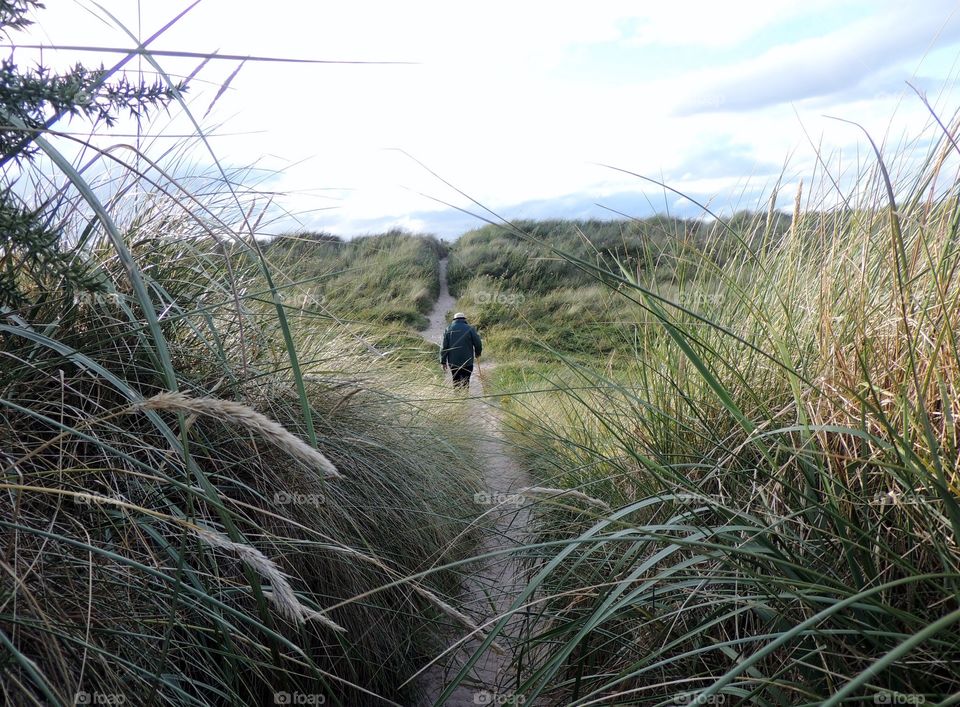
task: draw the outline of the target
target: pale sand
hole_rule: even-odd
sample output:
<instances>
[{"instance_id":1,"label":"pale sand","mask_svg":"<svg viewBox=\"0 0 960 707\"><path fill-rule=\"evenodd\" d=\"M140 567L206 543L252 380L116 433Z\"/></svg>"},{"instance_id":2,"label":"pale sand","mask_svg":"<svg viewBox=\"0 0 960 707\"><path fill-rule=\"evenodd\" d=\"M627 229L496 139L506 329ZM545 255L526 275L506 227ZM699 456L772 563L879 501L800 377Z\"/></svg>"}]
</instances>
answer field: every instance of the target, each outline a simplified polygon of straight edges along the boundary
<instances>
[{"instance_id":1,"label":"pale sand","mask_svg":"<svg viewBox=\"0 0 960 707\"><path fill-rule=\"evenodd\" d=\"M501 412L493 398L484 398L481 383L475 369L470 386L470 397L464 401L477 425L478 443L483 461L483 476L489 495L516 495L517 490L531 485L527 476L509 454L501 429ZM526 583L512 554L484 561L464 583L462 595L456 604L479 625L487 624L506 612ZM514 701L509 700L516 677L507 673L510 663L509 646L519 630L520 618L509 623L496 641L508 650L504 656L490 650L473 666L470 678L459 686L443 704L452 707L464 707L482 704L523 704L521 697ZM519 546L524 542L528 513L525 503L514 503L512 498L507 504L480 507L490 511L491 523L477 554ZM474 652L480 641L471 640L445 660L429 669L423 676L428 705L436 704L448 681ZM430 324L422 336L439 346L444 331L455 311L455 300L449 293L446 280L446 259L440 262L441 289L439 298L429 316ZM494 366L485 351L481 359L482 372L489 372ZM450 376L447 372L446 382L450 385ZM459 636L451 635L453 642Z\"/></svg>"}]
</instances>

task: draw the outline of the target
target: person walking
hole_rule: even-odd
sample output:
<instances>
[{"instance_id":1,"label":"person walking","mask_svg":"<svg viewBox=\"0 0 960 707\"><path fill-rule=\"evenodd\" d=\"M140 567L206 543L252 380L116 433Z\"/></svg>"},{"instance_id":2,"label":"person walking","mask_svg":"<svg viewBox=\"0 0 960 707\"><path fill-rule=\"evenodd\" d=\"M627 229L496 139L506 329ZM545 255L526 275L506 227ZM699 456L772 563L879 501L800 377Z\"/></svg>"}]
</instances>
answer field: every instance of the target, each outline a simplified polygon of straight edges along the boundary
<instances>
[{"instance_id":1,"label":"person walking","mask_svg":"<svg viewBox=\"0 0 960 707\"><path fill-rule=\"evenodd\" d=\"M482 344L481 339L476 329L468 324L465 314L459 312L454 315L453 321L444 332L440 355L440 362L445 371L450 368L454 387L459 389L468 390L475 358L479 360L482 350Z\"/></svg>"}]
</instances>

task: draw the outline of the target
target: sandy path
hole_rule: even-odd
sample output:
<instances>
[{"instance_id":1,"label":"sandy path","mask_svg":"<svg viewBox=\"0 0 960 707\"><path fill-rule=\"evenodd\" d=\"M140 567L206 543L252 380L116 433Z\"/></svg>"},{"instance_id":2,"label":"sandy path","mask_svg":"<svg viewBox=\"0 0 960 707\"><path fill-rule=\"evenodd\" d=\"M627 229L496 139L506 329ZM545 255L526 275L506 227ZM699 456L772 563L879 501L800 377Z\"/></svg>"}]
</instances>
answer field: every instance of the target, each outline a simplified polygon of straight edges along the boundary
<instances>
[{"instance_id":1,"label":"sandy path","mask_svg":"<svg viewBox=\"0 0 960 707\"><path fill-rule=\"evenodd\" d=\"M428 341L440 345L442 336L454 313L456 301L450 294L447 281L447 268L448 262L446 258L440 260L440 292L437 300L428 316L430 322L428 326L421 334Z\"/></svg>"},{"instance_id":2,"label":"sandy path","mask_svg":"<svg viewBox=\"0 0 960 707\"><path fill-rule=\"evenodd\" d=\"M528 513L516 491L530 484L526 475L510 456L501 432L501 412L492 399L485 398L476 371L470 383L470 396L464 403L477 423L477 436L483 463L483 478L492 502L482 508L492 519L491 527L477 553L481 554L519 545L523 542ZM474 666L471 676L442 703L438 700L449 680L474 652L480 641L473 640L452 653L443 665L436 665L425 674L425 686L428 697L427 705L443 704L452 707L474 706L480 704L520 704L510 700L515 677L509 674L509 648L503 656L489 650ZM459 607L477 623L483 626L505 612L525 584L512 555L486 561L465 581ZM440 262L441 293L430 315L430 325L423 333L423 337L439 346L444 331L453 314L455 300L449 293L446 280L447 260ZM497 641L505 647L519 629L520 618L510 623ZM487 372L495 366L485 354L482 358L482 369ZM446 381L450 383L449 372Z\"/></svg>"}]
</instances>

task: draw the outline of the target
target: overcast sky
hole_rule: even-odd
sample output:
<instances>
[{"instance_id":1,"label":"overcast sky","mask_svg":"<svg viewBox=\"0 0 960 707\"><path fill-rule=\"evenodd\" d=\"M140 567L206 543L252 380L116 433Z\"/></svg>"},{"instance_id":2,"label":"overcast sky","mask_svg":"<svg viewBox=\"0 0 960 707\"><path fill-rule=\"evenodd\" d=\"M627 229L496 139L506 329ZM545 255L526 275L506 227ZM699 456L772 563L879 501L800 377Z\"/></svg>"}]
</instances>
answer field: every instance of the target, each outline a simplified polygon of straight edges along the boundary
<instances>
[{"instance_id":1,"label":"overcast sky","mask_svg":"<svg viewBox=\"0 0 960 707\"><path fill-rule=\"evenodd\" d=\"M274 230L302 227L350 235L398 226L453 237L477 222L433 199L476 210L470 201L421 166L414 158L471 198L508 217L611 217L612 209L640 217L655 212L696 215L691 202L603 164L658 179L721 210L756 207L783 173L780 207L790 209L797 180L812 170L817 146L839 175L866 161L865 143L856 128L825 116L856 120L889 149L929 133L929 113L905 83L913 82L948 120L956 112L960 14L957 0L885 1L802 0L545 2L489 0L485 3L360 1L339 2L204 0L151 46L157 49L306 59L412 62L393 65L301 65L247 62L202 122L215 136L210 140L219 160L228 165L256 165L264 170L264 187L285 193L279 202L295 216L270 224ZM129 47L132 40L90 2L50 0L31 31L13 36L18 43ZM134 34L146 38L189 5L181 0L103 0L102 4ZM193 113L200 119L238 61L212 61L199 72L188 96ZM43 59L59 65L78 60L99 64L99 55L46 51ZM200 60L158 59L171 74L190 74ZM183 117L156 121L151 131L187 131ZM19 61L34 56L18 48Z\"/></svg>"}]
</instances>

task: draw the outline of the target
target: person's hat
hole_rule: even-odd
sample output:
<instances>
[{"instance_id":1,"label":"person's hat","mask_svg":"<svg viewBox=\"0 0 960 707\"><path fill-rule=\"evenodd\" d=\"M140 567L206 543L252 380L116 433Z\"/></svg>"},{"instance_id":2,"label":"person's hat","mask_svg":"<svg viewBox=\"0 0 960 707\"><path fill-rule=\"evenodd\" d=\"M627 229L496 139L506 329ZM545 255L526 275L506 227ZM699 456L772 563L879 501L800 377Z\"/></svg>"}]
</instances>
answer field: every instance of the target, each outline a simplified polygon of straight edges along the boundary
<instances>
[{"instance_id":1,"label":"person's hat","mask_svg":"<svg viewBox=\"0 0 960 707\"><path fill-rule=\"evenodd\" d=\"M459 312L455 313L455 314L453 318L456 319L466 319L465 313Z\"/></svg>"}]
</instances>

